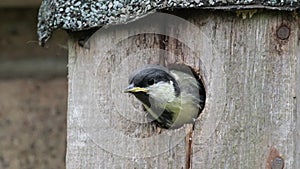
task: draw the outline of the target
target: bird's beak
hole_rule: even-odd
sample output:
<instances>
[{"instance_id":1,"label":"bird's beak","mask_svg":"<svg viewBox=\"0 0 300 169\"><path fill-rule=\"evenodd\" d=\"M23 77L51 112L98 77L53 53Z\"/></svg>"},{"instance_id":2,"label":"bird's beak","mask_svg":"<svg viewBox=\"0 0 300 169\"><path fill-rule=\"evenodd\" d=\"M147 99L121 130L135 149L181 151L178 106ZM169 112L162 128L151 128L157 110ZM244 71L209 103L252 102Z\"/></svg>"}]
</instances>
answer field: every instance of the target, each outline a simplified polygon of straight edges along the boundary
<instances>
[{"instance_id":1,"label":"bird's beak","mask_svg":"<svg viewBox=\"0 0 300 169\"><path fill-rule=\"evenodd\" d=\"M124 91L126 93L133 93L142 92L147 93L148 91L146 88L136 87L135 88L134 84L130 84Z\"/></svg>"}]
</instances>

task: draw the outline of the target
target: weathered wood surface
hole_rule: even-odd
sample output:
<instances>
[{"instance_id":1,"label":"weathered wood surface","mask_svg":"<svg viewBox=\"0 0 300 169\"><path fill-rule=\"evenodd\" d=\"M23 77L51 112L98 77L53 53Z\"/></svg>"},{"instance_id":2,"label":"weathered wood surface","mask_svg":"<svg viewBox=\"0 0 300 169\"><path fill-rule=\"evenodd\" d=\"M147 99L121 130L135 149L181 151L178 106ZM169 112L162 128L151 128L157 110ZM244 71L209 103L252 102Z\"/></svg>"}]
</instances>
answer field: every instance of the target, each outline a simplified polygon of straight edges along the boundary
<instances>
[{"instance_id":1,"label":"weathered wood surface","mask_svg":"<svg viewBox=\"0 0 300 169\"><path fill-rule=\"evenodd\" d=\"M133 23L100 30L90 39L85 47L80 47L75 39L69 41L69 85L68 120L67 168L184 168L186 164L186 148L185 137L188 130L184 128L177 130L163 131L159 133L150 126L139 122L147 122L140 104L135 98L121 92L126 87L129 74L137 68L149 63L169 64L176 62L183 62L199 69L207 90L206 107L197 121L193 133L192 141L191 168L226 168L230 169L241 168L271 168L273 159L278 156L284 159L285 168L300 168L299 117L297 103L299 96L299 58L299 20L293 13L261 11L255 14L250 18L243 19L230 12L218 12L198 11L191 12L183 17L195 25L177 24L166 21L160 22L158 18L151 20L151 16L142 19ZM277 29L283 25L287 26L290 32L282 31L278 36Z\"/></svg>"}]
</instances>

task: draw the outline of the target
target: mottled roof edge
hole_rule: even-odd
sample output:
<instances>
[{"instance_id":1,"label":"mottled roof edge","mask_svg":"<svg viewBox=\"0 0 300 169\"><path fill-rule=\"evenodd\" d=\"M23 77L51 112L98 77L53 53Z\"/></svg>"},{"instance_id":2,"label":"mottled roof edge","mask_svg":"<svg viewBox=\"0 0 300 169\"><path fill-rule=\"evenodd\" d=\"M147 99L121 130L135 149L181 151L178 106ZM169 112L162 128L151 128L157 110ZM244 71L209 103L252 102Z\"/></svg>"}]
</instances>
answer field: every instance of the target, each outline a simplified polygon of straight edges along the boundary
<instances>
[{"instance_id":1,"label":"mottled roof edge","mask_svg":"<svg viewBox=\"0 0 300 169\"><path fill-rule=\"evenodd\" d=\"M96 27L99 27L117 24L124 24L142 17L159 10L185 9L189 8L210 9L221 9L225 10L236 9L264 9L285 10L292 11L300 8L300 0L146 0L142 1L136 0L116 0L112 1L100 0L43 0L38 15L38 36L40 44L43 45L51 36L52 32L56 29L64 29L73 31L77 31L89 29Z\"/></svg>"}]
</instances>

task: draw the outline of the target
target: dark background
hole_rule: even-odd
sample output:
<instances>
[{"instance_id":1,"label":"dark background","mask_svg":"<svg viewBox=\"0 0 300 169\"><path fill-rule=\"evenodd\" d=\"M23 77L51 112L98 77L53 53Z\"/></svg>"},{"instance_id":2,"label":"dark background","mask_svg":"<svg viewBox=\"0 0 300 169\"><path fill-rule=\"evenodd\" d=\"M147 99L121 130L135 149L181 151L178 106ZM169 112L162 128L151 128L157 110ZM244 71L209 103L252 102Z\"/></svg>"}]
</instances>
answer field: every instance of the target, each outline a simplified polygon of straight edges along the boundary
<instances>
[{"instance_id":1,"label":"dark background","mask_svg":"<svg viewBox=\"0 0 300 169\"><path fill-rule=\"evenodd\" d=\"M65 168L66 128L67 90L67 34L63 31L57 31L53 36L49 43L43 48L38 45L36 30L38 8L41 2L38 0L29 0L25 1L17 0L1 0L0 5L0 169L56 169Z\"/></svg>"}]
</instances>

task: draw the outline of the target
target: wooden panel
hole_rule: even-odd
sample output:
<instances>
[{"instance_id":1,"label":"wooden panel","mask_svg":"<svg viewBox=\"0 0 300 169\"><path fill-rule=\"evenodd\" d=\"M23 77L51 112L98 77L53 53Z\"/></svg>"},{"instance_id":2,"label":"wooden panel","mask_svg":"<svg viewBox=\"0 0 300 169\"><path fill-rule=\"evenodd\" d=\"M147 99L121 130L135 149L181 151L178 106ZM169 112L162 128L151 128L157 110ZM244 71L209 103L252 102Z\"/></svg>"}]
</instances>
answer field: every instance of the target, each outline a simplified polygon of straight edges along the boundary
<instances>
[{"instance_id":1,"label":"wooden panel","mask_svg":"<svg viewBox=\"0 0 300 169\"><path fill-rule=\"evenodd\" d=\"M296 159L300 159L300 144L298 140L300 140L300 131L299 133L300 125L300 120L299 116L300 108L300 92L299 88L300 84L300 56L299 39L297 44L295 44L295 54L297 58L297 62L296 79L297 80L296 85L296 96L295 101L297 105L296 107L295 114L295 131L293 134L294 139L296 143L294 151L295 157L294 157L296 160L294 166L293 164L293 168L299 168L300 166L300 161ZM299 38L300 34L300 30L298 29L297 33L297 37ZM298 20L298 24L299 25L299 22ZM298 28L300 27L298 26Z\"/></svg>"},{"instance_id":2,"label":"wooden panel","mask_svg":"<svg viewBox=\"0 0 300 169\"><path fill-rule=\"evenodd\" d=\"M69 47L70 51L69 56L69 90L68 133L67 168L180 168L185 165L185 129L183 128L177 131L166 131L160 134L151 126L145 124L146 118L140 103L134 98L122 92L124 88L128 85L129 74L137 68L149 63L159 63L163 50L161 49L162 36L153 34L150 32L159 32L163 34L164 29L162 25L140 22L129 25L100 30L89 40L89 44L83 48L79 47L76 41L71 41ZM141 31L145 33L149 32L151 34L140 35Z\"/></svg>"},{"instance_id":3,"label":"wooden panel","mask_svg":"<svg viewBox=\"0 0 300 169\"><path fill-rule=\"evenodd\" d=\"M300 145L294 137L299 129L295 128L297 116L296 101L296 91L299 90L296 85L297 56L299 57L298 35L299 21L289 13L263 12L255 14L251 19L242 19L232 15L206 15L207 19L201 17L197 14L190 15L189 19L203 30L214 48L212 56L204 56L211 57L212 62L207 62L208 59L203 59L203 64L210 74L207 80L208 97L202 123L197 123L195 129L193 163L193 168L270 168L273 158L269 158L275 152L284 159L286 168L300 168L295 165L298 160L295 154L295 147ZM205 122L209 119L215 119L213 125L209 125ZM189 31L179 28L186 37ZM281 34L277 32L282 25ZM290 35L286 40L284 34ZM290 33L283 31L289 29Z\"/></svg>"},{"instance_id":4,"label":"wooden panel","mask_svg":"<svg viewBox=\"0 0 300 169\"><path fill-rule=\"evenodd\" d=\"M297 119L296 96L297 91L296 80L297 70L299 20L290 13L284 12L280 13L263 11L255 14L252 18L241 19L235 13L198 11L189 13L184 16L188 21L180 20L174 16L152 15L130 24L100 30L90 39L87 46L81 48L75 39L70 40L69 47L69 81L68 126L67 168L184 168L190 165L186 162L191 158L191 168L270 168L275 157L282 157L286 168L299 168L297 161L299 146L298 140L299 124ZM176 62L183 62L199 70L205 84L207 92L207 97L205 110L196 122L192 137L192 147L187 146L185 138L189 132L189 126L176 130L164 130L159 133L149 125L144 124L146 120L140 103L134 98L122 93L122 89L126 87L129 74L137 68L149 63L158 63L166 65ZM188 148L192 148L192 154L188 154ZM278 30L283 25L282 29Z\"/></svg>"}]
</instances>

